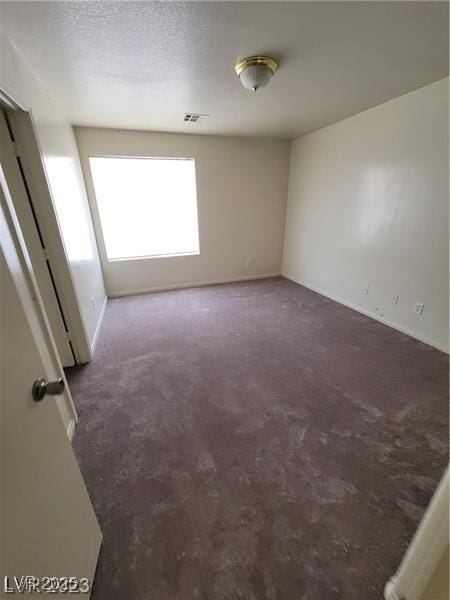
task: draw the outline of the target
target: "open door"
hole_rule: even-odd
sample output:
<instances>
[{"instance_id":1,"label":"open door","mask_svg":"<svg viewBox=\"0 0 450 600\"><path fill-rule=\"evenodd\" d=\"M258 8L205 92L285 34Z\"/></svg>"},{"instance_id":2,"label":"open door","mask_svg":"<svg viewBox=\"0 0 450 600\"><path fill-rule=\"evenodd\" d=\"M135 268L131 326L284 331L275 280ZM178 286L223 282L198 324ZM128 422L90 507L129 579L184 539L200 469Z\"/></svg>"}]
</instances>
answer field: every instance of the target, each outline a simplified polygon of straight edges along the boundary
<instances>
[{"instance_id":1,"label":"open door","mask_svg":"<svg viewBox=\"0 0 450 600\"><path fill-rule=\"evenodd\" d=\"M101 541L101 532L64 425L67 415L74 409L35 279L3 172L0 167L0 435L1 498L0 505L0 597L40 590L67 597L71 591L84 598L89 598ZM40 401L32 398L33 383L41 378L51 382L62 378L65 388L60 384L47 390L60 395L46 394Z\"/></svg>"}]
</instances>

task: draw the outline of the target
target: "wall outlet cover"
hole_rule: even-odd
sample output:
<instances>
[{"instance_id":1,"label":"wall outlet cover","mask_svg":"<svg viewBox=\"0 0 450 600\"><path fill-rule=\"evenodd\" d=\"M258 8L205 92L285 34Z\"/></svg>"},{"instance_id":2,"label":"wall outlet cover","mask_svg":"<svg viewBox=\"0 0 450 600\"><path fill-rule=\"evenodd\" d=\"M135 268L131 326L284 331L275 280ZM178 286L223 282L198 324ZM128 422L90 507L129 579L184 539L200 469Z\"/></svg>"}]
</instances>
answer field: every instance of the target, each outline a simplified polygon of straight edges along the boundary
<instances>
[{"instance_id":1,"label":"wall outlet cover","mask_svg":"<svg viewBox=\"0 0 450 600\"><path fill-rule=\"evenodd\" d=\"M422 315L424 308L424 304L419 302L417 302L414 307L414 312L419 315Z\"/></svg>"}]
</instances>

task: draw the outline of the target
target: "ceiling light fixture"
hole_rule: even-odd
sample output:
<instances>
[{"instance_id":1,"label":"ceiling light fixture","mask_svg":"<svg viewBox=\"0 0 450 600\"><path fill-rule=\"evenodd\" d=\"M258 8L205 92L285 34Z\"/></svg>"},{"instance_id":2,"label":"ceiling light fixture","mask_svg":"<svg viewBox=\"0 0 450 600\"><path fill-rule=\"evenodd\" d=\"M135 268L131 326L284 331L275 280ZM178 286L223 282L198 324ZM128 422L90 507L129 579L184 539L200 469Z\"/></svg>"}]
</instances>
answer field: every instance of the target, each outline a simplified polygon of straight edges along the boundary
<instances>
[{"instance_id":1,"label":"ceiling light fixture","mask_svg":"<svg viewBox=\"0 0 450 600\"><path fill-rule=\"evenodd\" d=\"M235 66L235 71L239 78L244 88L256 92L260 87L264 87L268 83L278 67L278 66L275 60L269 57L263 56L251 56L237 62Z\"/></svg>"}]
</instances>

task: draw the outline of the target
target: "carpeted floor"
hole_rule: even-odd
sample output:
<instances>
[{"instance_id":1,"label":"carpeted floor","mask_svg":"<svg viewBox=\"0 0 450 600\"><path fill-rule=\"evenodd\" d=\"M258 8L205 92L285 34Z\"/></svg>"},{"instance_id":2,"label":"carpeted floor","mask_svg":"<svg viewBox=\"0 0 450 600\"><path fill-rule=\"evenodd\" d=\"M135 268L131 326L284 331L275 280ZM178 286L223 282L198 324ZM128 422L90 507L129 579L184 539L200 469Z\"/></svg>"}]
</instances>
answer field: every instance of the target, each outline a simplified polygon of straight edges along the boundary
<instances>
[{"instance_id":1,"label":"carpeted floor","mask_svg":"<svg viewBox=\"0 0 450 600\"><path fill-rule=\"evenodd\" d=\"M109 301L94 363L70 370L68 379L81 418L73 443L104 535L92 599L100 600L381 600L384 583L395 571L448 460L448 359L444 354L285 279L274 279L144 295Z\"/></svg>"}]
</instances>

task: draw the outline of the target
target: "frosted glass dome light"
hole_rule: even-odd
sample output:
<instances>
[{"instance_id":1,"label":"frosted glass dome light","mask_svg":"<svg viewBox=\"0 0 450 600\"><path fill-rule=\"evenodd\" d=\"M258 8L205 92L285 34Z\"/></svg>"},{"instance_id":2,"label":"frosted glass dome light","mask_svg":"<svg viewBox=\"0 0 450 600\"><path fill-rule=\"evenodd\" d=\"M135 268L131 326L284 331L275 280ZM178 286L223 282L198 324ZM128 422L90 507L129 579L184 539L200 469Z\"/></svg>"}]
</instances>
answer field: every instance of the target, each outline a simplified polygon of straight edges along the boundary
<instances>
[{"instance_id":1,"label":"frosted glass dome light","mask_svg":"<svg viewBox=\"0 0 450 600\"><path fill-rule=\"evenodd\" d=\"M278 65L272 58L263 56L251 56L239 61L235 66L235 71L239 78L244 88L255 92L261 87L265 87L277 69Z\"/></svg>"}]
</instances>

